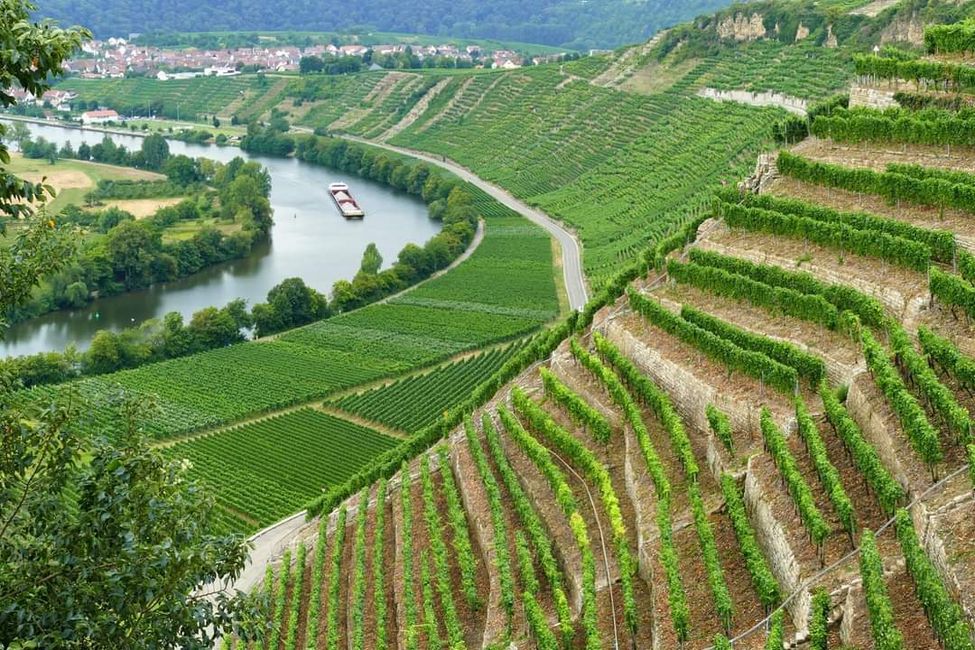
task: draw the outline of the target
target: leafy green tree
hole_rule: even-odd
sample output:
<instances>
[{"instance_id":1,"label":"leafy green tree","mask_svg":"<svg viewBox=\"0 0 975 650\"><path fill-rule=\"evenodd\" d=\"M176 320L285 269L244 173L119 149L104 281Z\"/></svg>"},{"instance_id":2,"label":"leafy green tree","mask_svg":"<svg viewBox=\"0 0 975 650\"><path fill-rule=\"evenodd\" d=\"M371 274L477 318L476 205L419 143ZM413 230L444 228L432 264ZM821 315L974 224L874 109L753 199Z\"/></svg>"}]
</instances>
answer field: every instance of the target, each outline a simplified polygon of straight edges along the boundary
<instances>
[{"instance_id":1,"label":"leafy green tree","mask_svg":"<svg viewBox=\"0 0 975 650\"><path fill-rule=\"evenodd\" d=\"M383 259L375 243L369 243L364 252L360 267L360 272L367 274L374 275L378 273L382 265Z\"/></svg>"},{"instance_id":2,"label":"leafy green tree","mask_svg":"<svg viewBox=\"0 0 975 650\"><path fill-rule=\"evenodd\" d=\"M176 155L169 158L161 168L169 180L178 185L185 186L192 184L201 180L198 166L196 162L190 157L183 155Z\"/></svg>"},{"instance_id":3,"label":"leafy green tree","mask_svg":"<svg viewBox=\"0 0 975 650\"><path fill-rule=\"evenodd\" d=\"M242 596L229 597L210 585L212 580L238 577L246 561L247 545L237 537L210 535L215 502L186 478L187 468L149 447L137 425L147 405L122 403L124 417L115 440L80 433L83 407L55 405L30 419L11 411L0 413L0 435L4 436L0 461L0 603L0 645L11 648L208 648L214 636L227 629L246 601Z\"/></svg>"},{"instance_id":4,"label":"leafy green tree","mask_svg":"<svg viewBox=\"0 0 975 650\"><path fill-rule=\"evenodd\" d=\"M0 49L4 54L0 59L0 106L8 107L16 103L8 89L18 86L39 97L50 88L51 78L63 75L63 63L90 33L81 28L61 29L49 24L30 23L30 14L35 8L32 4L19 0L0 0ZM16 177L4 167L11 161L5 143L6 126L0 124L0 213L16 217L31 214L29 202L44 199L46 195L53 195L53 191L41 183L30 182Z\"/></svg>"},{"instance_id":5,"label":"leafy green tree","mask_svg":"<svg viewBox=\"0 0 975 650\"><path fill-rule=\"evenodd\" d=\"M161 234L146 222L134 221L126 221L113 228L105 238L105 247L110 257L115 274L129 289L148 285L152 279L152 265L157 253L161 250Z\"/></svg>"},{"instance_id":6,"label":"leafy green tree","mask_svg":"<svg viewBox=\"0 0 975 650\"><path fill-rule=\"evenodd\" d=\"M162 135L155 133L145 138L142 143L141 150L144 160L145 168L152 170L161 170L170 156L169 146L166 140Z\"/></svg>"}]
</instances>

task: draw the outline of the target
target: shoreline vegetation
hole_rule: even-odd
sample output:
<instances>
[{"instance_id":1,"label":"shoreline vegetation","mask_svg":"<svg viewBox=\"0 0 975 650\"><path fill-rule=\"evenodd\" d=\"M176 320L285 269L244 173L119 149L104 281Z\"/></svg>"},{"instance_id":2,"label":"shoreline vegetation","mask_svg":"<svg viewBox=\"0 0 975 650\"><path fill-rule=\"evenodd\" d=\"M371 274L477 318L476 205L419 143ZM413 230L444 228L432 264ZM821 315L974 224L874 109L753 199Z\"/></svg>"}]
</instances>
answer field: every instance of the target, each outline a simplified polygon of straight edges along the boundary
<instances>
[{"instance_id":1,"label":"shoreline vegetation","mask_svg":"<svg viewBox=\"0 0 975 650\"><path fill-rule=\"evenodd\" d=\"M449 265L465 252L475 237L478 217L473 195L462 181L431 165L387 153L370 146L319 136L306 136L296 157L313 164L321 164L374 179L420 197L430 206L430 216L444 223L443 230L421 246L408 243L391 267L379 272L382 260L374 245L367 246L359 273L351 280L340 280L334 284L331 299L306 286L299 278L288 278L268 292L267 302L256 304L249 313L243 300L234 300L222 308L208 307L196 313L187 326L177 311L121 331L100 330L93 339L91 349L83 353L73 349L0 359L0 369L18 377L25 387L55 384L83 377L104 374L247 341L246 332L253 332L258 339L372 304L418 284ZM262 153L259 141L251 140L249 151ZM266 137L281 135L269 128Z\"/></svg>"}]
</instances>

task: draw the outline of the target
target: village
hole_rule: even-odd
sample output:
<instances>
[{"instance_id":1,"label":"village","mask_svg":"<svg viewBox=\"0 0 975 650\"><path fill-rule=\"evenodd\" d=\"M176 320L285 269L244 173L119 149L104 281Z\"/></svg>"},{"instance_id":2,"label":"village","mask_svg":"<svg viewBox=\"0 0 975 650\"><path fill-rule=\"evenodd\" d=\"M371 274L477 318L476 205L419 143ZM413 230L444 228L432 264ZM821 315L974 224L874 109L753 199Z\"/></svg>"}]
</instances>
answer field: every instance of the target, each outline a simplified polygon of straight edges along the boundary
<instances>
[{"instance_id":1,"label":"village","mask_svg":"<svg viewBox=\"0 0 975 650\"><path fill-rule=\"evenodd\" d=\"M446 61L460 67L516 68L526 64L537 64L560 58L560 54L527 58L510 49L486 50L477 45L458 46L453 44L427 45L409 45L400 43L371 45L353 44L342 45L320 44L301 48L296 46L246 47L223 49L165 48L135 44L124 38L112 38L85 43L78 56L65 63L65 70L68 75L84 78L119 78L127 76L153 76L163 81L198 76L230 76L246 72L264 71L282 73L299 71L302 58L314 57L329 58L353 57L373 65L385 58L411 54L421 62Z\"/></svg>"}]
</instances>

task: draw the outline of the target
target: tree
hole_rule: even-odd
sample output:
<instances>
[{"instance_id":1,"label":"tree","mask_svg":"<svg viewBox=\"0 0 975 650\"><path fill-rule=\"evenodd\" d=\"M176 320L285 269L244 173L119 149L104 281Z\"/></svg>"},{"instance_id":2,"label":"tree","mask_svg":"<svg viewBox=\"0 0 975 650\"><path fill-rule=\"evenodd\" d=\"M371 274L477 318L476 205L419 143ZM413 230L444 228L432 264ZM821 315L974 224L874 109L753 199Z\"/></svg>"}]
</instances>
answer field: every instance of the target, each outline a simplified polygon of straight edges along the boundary
<instances>
[{"instance_id":1,"label":"tree","mask_svg":"<svg viewBox=\"0 0 975 650\"><path fill-rule=\"evenodd\" d=\"M124 221L112 229L105 238L105 247L111 261L114 272L128 289L147 286L152 280L152 267L154 259L161 249L161 234L145 221Z\"/></svg>"},{"instance_id":2,"label":"tree","mask_svg":"<svg viewBox=\"0 0 975 650\"><path fill-rule=\"evenodd\" d=\"M100 330L95 335L88 350L84 356L84 370L86 374L103 374L118 370L121 366L121 354L118 336L114 332L107 330Z\"/></svg>"},{"instance_id":3,"label":"tree","mask_svg":"<svg viewBox=\"0 0 975 650\"><path fill-rule=\"evenodd\" d=\"M169 158L170 154L169 146L165 138L159 134L155 133L145 138L142 143L141 150L144 160L145 168L152 170L160 170Z\"/></svg>"},{"instance_id":4,"label":"tree","mask_svg":"<svg viewBox=\"0 0 975 650\"><path fill-rule=\"evenodd\" d=\"M162 168L167 177L174 183L181 186L186 186L202 180L196 162L191 158L184 155L175 155L168 158Z\"/></svg>"},{"instance_id":5,"label":"tree","mask_svg":"<svg viewBox=\"0 0 975 650\"><path fill-rule=\"evenodd\" d=\"M375 243L369 243L364 252L360 267L360 272L365 274L374 275L378 273L382 265L383 259Z\"/></svg>"},{"instance_id":6,"label":"tree","mask_svg":"<svg viewBox=\"0 0 975 650\"><path fill-rule=\"evenodd\" d=\"M50 88L50 79L64 74L63 63L82 42L91 36L89 31L79 28L61 29L50 24L30 23L30 14L35 8L32 4L19 0L0 0L0 49L4 54L0 59L0 107L9 107L17 102L8 89L18 86L38 97ZM16 177L4 167L11 162L5 140L6 127L0 123L0 213L16 217L26 216L32 213L31 202L43 200L54 191L42 182L30 182Z\"/></svg>"},{"instance_id":7,"label":"tree","mask_svg":"<svg viewBox=\"0 0 975 650\"><path fill-rule=\"evenodd\" d=\"M79 432L83 409L74 397L29 418L8 410L0 414L4 453L0 457L0 603L0 646L12 648L208 648L214 636L229 628L246 601L241 595L232 598L207 588L214 578L231 579L239 575L246 561L247 544L237 536L214 536L209 533L215 511L215 502L186 477L187 467L151 448L136 425L148 405L123 401L114 443L102 432L94 436Z\"/></svg>"},{"instance_id":8,"label":"tree","mask_svg":"<svg viewBox=\"0 0 975 650\"><path fill-rule=\"evenodd\" d=\"M267 295L268 303L255 305L253 312L254 322L258 336L263 336L318 320L330 315L326 297L308 286L299 278L288 278L271 289Z\"/></svg>"}]
</instances>

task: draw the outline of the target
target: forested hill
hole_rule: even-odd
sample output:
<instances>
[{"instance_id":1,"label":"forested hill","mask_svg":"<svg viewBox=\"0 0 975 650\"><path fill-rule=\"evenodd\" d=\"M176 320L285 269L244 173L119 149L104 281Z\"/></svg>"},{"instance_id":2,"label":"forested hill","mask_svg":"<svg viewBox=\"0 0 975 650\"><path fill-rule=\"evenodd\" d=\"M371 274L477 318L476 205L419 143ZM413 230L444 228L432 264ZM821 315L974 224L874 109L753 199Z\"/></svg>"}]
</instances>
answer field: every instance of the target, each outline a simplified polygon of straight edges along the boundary
<instances>
[{"instance_id":1,"label":"forested hill","mask_svg":"<svg viewBox=\"0 0 975 650\"><path fill-rule=\"evenodd\" d=\"M213 0L205 3L194 0L44 0L38 15L55 19L64 24L80 24L89 27L99 38L157 31L198 31L204 26L209 31L275 30L308 30L331 31L354 28L472 38L486 38L563 46L577 49L610 48L643 40L658 30L729 4L728 0L539 0L528 2L517 0L421 0L417 2L398 2L394 0L362 0L353 3L334 0Z\"/></svg>"}]
</instances>

